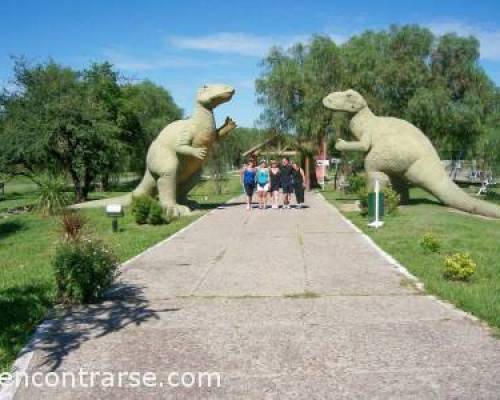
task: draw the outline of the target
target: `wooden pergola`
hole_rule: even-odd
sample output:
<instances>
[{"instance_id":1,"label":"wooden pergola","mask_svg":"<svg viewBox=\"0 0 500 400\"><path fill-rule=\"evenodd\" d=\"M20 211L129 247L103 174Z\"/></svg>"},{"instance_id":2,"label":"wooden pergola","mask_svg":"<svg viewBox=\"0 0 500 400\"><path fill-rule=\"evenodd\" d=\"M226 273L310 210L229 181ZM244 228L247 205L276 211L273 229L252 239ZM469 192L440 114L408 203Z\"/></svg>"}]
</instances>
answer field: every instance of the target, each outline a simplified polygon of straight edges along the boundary
<instances>
[{"instance_id":1,"label":"wooden pergola","mask_svg":"<svg viewBox=\"0 0 500 400\"><path fill-rule=\"evenodd\" d=\"M287 157L295 157L299 154L296 146L288 138L288 140L281 134L276 134L263 142L256 145L242 153L242 157L245 159L252 159L256 163L260 159L264 159L267 161L274 158Z\"/></svg>"}]
</instances>

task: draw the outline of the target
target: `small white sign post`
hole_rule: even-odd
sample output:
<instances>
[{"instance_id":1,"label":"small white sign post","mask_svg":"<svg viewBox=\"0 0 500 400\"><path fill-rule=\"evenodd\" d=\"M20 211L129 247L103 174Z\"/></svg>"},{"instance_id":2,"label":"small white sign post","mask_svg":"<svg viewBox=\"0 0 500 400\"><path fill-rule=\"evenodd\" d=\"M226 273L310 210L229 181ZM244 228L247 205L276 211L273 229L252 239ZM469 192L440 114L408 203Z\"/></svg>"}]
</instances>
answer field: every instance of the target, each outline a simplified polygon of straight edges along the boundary
<instances>
[{"instance_id":1,"label":"small white sign post","mask_svg":"<svg viewBox=\"0 0 500 400\"><path fill-rule=\"evenodd\" d=\"M321 184L323 192L325 189L325 184L326 168L329 166L330 162L329 160L323 159L319 159L316 161L317 165L322 167L322 178L319 183Z\"/></svg>"},{"instance_id":2,"label":"small white sign post","mask_svg":"<svg viewBox=\"0 0 500 400\"><path fill-rule=\"evenodd\" d=\"M380 189L379 181L377 178L375 181L375 220L367 225L370 227L377 228L383 226L384 222L380 220L380 215L379 217L380 211L379 197Z\"/></svg>"},{"instance_id":3,"label":"small white sign post","mask_svg":"<svg viewBox=\"0 0 500 400\"><path fill-rule=\"evenodd\" d=\"M123 217L124 213L122 204L110 204L106 206L105 210L108 217L112 218L112 230L114 233L118 232L118 219L119 217Z\"/></svg>"}]
</instances>

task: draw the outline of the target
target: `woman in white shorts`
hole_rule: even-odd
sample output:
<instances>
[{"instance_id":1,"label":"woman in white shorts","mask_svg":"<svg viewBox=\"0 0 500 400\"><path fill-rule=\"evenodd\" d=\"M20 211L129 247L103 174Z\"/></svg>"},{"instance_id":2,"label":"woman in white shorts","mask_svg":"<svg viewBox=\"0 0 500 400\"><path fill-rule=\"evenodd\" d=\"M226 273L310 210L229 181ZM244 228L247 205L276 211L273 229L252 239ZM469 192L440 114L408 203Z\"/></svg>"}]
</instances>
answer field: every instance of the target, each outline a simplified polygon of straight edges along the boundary
<instances>
[{"instance_id":1,"label":"woman in white shorts","mask_svg":"<svg viewBox=\"0 0 500 400\"><path fill-rule=\"evenodd\" d=\"M267 164L265 160L261 160L259 167L257 170L257 191L259 203L259 209L265 209L267 204L267 194L269 190L269 169L267 168Z\"/></svg>"}]
</instances>

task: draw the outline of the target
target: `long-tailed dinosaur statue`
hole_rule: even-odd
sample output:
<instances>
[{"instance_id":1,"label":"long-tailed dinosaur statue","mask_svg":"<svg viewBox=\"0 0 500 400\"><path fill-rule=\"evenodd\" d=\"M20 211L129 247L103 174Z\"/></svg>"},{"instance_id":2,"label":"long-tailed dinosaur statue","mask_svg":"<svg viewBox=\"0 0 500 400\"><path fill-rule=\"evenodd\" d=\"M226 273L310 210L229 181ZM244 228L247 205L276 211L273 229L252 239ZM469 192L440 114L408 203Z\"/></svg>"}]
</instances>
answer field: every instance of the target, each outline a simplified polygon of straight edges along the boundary
<instances>
[{"instance_id":1,"label":"long-tailed dinosaur statue","mask_svg":"<svg viewBox=\"0 0 500 400\"><path fill-rule=\"evenodd\" d=\"M174 217L189 213L190 209L186 204L186 196L200 178L202 166L212 149L214 143L225 136L236 127L234 121L228 117L222 127L216 128L213 112L214 108L223 103L230 101L235 92L234 88L221 84L203 85L198 91L196 99L195 111L189 119L175 121L167 125L160 133L150 146L147 154L145 174L141 182L131 194L113 198L77 204L73 208L94 208L118 203L124 205L129 205L133 197L144 195L156 196L158 194L160 203L166 214Z\"/></svg>"},{"instance_id":2,"label":"long-tailed dinosaur statue","mask_svg":"<svg viewBox=\"0 0 500 400\"><path fill-rule=\"evenodd\" d=\"M370 188L377 177L383 185L390 180L396 191L407 193L407 182L417 185L430 192L444 204L457 209L471 213L500 219L500 207L493 204L470 197L451 180L443 166L435 149L427 137L417 128L409 122L397 118L376 116L369 108L364 98L356 91L350 89L346 91L333 92L323 99L324 106L332 110L348 112L353 114L349 127L357 141L348 142L340 139L336 144L336 149L340 151L357 151L366 153L365 160L365 168L367 175L367 182Z\"/></svg>"}]
</instances>

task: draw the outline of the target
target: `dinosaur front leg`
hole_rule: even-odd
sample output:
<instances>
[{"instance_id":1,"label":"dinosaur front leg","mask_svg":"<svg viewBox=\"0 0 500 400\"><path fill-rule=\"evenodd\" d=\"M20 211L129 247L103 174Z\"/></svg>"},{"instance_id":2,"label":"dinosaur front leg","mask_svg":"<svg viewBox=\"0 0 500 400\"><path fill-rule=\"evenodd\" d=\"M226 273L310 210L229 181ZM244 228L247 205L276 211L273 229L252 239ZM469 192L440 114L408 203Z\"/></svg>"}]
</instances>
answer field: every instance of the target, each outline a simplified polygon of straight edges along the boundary
<instances>
[{"instance_id":1,"label":"dinosaur front leg","mask_svg":"<svg viewBox=\"0 0 500 400\"><path fill-rule=\"evenodd\" d=\"M335 148L340 151L353 151L366 152L369 150L370 146L366 143L362 141L353 141L351 142L340 139L336 142Z\"/></svg>"},{"instance_id":2,"label":"dinosaur front leg","mask_svg":"<svg viewBox=\"0 0 500 400\"><path fill-rule=\"evenodd\" d=\"M190 209L185 206L177 204L176 199L176 173L168 173L161 175L157 181L157 185L160 203L167 216L175 218L190 213Z\"/></svg>"},{"instance_id":3,"label":"dinosaur front leg","mask_svg":"<svg viewBox=\"0 0 500 400\"><path fill-rule=\"evenodd\" d=\"M403 178L398 177L394 176L391 176L390 179L391 185L394 190L399 194L400 198L400 204L404 205L409 203L410 196L409 195L409 185L407 181Z\"/></svg>"},{"instance_id":4,"label":"dinosaur front leg","mask_svg":"<svg viewBox=\"0 0 500 400\"><path fill-rule=\"evenodd\" d=\"M238 126L237 125L230 117L226 117L226 119L224 123L221 127L217 129L217 135L218 139L222 139L223 138L234 129Z\"/></svg>"}]
</instances>

